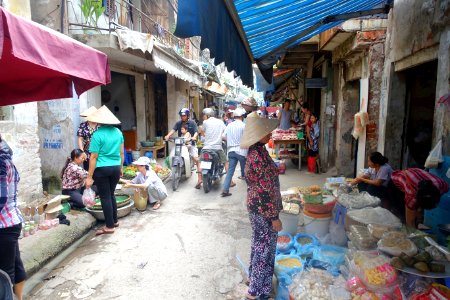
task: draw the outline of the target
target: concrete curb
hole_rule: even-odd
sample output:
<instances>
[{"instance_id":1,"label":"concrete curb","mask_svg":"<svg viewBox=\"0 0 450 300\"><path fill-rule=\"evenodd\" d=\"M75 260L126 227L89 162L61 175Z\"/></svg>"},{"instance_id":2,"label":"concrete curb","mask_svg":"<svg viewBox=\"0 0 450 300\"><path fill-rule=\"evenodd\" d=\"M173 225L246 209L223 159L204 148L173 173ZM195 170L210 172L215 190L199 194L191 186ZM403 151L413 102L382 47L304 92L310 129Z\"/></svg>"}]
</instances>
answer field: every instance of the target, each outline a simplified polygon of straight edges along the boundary
<instances>
[{"instance_id":1,"label":"concrete curb","mask_svg":"<svg viewBox=\"0 0 450 300\"><path fill-rule=\"evenodd\" d=\"M19 245L22 260L28 277L34 274L42 268L52 259L80 238L96 224L96 219L90 214L86 212L75 211L71 211L65 215L69 221L70 219L70 226L60 224L56 227L45 231L39 231L35 234L20 240Z\"/></svg>"}]
</instances>

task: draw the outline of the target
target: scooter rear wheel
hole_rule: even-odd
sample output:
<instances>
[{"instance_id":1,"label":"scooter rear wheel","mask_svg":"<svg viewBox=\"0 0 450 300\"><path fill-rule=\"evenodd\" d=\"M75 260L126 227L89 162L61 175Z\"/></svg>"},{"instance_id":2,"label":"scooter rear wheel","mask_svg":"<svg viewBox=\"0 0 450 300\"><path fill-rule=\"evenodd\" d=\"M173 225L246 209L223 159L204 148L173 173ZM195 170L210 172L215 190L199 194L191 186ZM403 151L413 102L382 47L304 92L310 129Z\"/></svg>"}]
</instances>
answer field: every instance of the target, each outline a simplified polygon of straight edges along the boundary
<instances>
[{"instance_id":1,"label":"scooter rear wheel","mask_svg":"<svg viewBox=\"0 0 450 300\"><path fill-rule=\"evenodd\" d=\"M211 178L210 174L204 174L203 177L203 188L205 193L208 193L211 189L212 182L212 178Z\"/></svg>"}]
</instances>

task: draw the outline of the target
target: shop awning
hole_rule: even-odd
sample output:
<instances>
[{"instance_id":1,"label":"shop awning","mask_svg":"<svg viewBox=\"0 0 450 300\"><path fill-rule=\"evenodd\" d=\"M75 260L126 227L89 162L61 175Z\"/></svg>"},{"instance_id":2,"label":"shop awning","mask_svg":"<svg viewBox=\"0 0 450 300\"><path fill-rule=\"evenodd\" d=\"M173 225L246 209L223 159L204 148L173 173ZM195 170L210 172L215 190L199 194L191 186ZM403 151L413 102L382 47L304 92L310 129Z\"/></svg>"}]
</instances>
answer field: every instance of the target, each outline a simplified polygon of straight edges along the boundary
<instances>
[{"instance_id":1,"label":"shop awning","mask_svg":"<svg viewBox=\"0 0 450 300\"><path fill-rule=\"evenodd\" d=\"M217 63L224 62L228 68L236 71L246 85L253 86L251 67L251 62L255 61L267 81L271 82L272 76L272 66L286 49L338 24L345 20L357 17L379 13L387 9L392 0L272 0L268 1L256 0L179 0L178 5L179 9L175 35L184 38L195 36L202 36L201 48L209 48ZM378 6L380 10L370 10Z\"/></svg>"},{"instance_id":2,"label":"shop awning","mask_svg":"<svg viewBox=\"0 0 450 300\"><path fill-rule=\"evenodd\" d=\"M26 102L73 97L73 87L78 95L98 85L111 83L110 71L106 55L67 36L32 21L14 15L0 7L0 106Z\"/></svg>"},{"instance_id":3,"label":"shop awning","mask_svg":"<svg viewBox=\"0 0 450 300\"><path fill-rule=\"evenodd\" d=\"M170 47L165 46L155 41L152 53L152 58L156 67L163 70L177 78L197 85L202 87L202 72L200 64L190 60L182 57L178 55L176 51Z\"/></svg>"}]
</instances>

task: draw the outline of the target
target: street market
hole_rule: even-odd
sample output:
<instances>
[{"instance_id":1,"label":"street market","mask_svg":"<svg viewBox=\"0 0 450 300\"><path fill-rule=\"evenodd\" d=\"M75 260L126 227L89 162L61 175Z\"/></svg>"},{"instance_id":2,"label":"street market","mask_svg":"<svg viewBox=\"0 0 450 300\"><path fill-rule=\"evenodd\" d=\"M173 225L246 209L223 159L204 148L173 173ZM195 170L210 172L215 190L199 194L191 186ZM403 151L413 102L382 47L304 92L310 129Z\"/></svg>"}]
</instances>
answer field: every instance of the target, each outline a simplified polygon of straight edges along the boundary
<instances>
[{"instance_id":1,"label":"street market","mask_svg":"<svg viewBox=\"0 0 450 300\"><path fill-rule=\"evenodd\" d=\"M450 0L331 0L327 1L169 0L89 0L59 1L0 0L0 299L155 299L338 300L450 300Z\"/></svg>"}]
</instances>

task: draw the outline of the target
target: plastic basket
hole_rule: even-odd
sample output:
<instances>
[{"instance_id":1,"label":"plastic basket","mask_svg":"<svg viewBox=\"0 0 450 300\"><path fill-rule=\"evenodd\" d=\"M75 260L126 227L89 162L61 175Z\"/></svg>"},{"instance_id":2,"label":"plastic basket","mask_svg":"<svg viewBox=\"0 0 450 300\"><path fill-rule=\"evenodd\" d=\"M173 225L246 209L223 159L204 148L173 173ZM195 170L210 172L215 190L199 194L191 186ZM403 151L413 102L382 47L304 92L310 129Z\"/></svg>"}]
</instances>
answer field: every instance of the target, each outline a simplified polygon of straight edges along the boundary
<instances>
[{"instance_id":1,"label":"plastic basket","mask_svg":"<svg viewBox=\"0 0 450 300\"><path fill-rule=\"evenodd\" d=\"M320 214L327 214L331 212L335 206L336 202L336 200L323 204L312 204L304 203L304 210L308 211L309 212Z\"/></svg>"}]
</instances>

